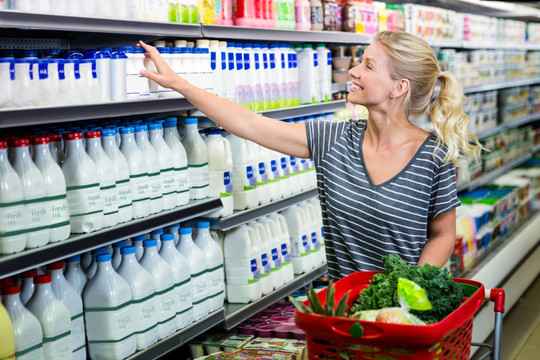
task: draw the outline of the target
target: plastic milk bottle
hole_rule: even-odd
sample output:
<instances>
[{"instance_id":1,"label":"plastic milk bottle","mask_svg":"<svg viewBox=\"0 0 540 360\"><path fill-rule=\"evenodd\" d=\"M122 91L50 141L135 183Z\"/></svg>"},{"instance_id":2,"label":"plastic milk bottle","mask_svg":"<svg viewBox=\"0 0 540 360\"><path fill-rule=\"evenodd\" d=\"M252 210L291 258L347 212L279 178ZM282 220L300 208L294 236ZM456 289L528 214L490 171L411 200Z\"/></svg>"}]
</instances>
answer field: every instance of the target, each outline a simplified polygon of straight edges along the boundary
<instances>
[{"instance_id":1,"label":"plastic milk bottle","mask_svg":"<svg viewBox=\"0 0 540 360\"><path fill-rule=\"evenodd\" d=\"M136 143L143 155L146 161L148 172L148 181L150 188L150 205L151 213L157 213L163 211L163 194L162 179L160 171L160 164L158 160L159 158L157 153L148 140L148 129L146 125L140 125L135 127L135 137Z\"/></svg>"},{"instance_id":2,"label":"plastic milk bottle","mask_svg":"<svg viewBox=\"0 0 540 360\"><path fill-rule=\"evenodd\" d=\"M190 198L190 182L188 172L188 161L186 151L180 140L177 129L177 123L176 118L167 118L167 122L163 123L164 135L164 140L169 147L173 155L173 158L175 170L175 177L177 184L177 206L181 206L187 204Z\"/></svg>"},{"instance_id":3,"label":"plastic milk bottle","mask_svg":"<svg viewBox=\"0 0 540 360\"><path fill-rule=\"evenodd\" d=\"M303 208L297 205L294 205L281 212L286 221L290 237L292 263L293 263L294 274L300 274L310 270L314 266L311 254L312 246L310 239L308 236L309 229L306 223L306 216Z\"/></svg>"},{"instance_id":4,"label":"plastic milk bottle","mask_svg":"<svg viewBox=\"0 0 540 360\"><path fill-rule=\"evenodd\" d=\"M208 197L209 185L208 154L206 147L198 131L198 120L195 118L185 118L185 131L182 142L186 151L188 162L188 171L190 182L190 199L193 200L200 199Z\"/></svg>"},{"instance_id":5,"label":"plastic milk bottle","mask_svg":"<svg viewBox=\"0 0 540 360\"><path fill-rule=\"evenodd\" d=\"M82 268L80 264L80 255L73 255L65 260L65 265L66 269L64 274L66 279L78 293L82 296L83 291L88 281L88 278Z\"/></svg>"},{"instance_id":6,"label":"plastic milk bottle","mask_svg":"<svg viewBox=\"0 0 540 360\"><path fill-rule=\"evenodd\" d=\"M273 275L273 286L275 290L285 283L285 274L282 267L282 259L280 239L280 234L274 220L273 220L267 216L265 216L258 219L257 221L262 224L265 228L267 236L270 256L271 256L271 267ZM290 274L287 274L287 281L290 281L289 276L294 276L292 269L292 266L290 266Z\"/></svg>"},{"instance_id":7,"label":"plastic milk bottle","mask_svg":"<svg viewBox=\"0 0 540 360\"><path fill-rule=\"evenodd\" d=\"M254 207L258 205L259 201L256 191L256 178L254 164L251 157L245 140L233 134L226 135L226 138L230 144L233 156L233 204L234 210L242 210Z\"/></svg>"},{"instance_id":8,"label":"plastic milk bottle","mask_svg":"<svg viewBox=\"0 0 540 360\"><path fill-rule=\"evenodd\" d=\"M213 129L209 131L208 136L205 140L205 144L207 148L209 173L209 196L214 197L219 197L224 208L207 215L210 217L224 217L233 214L233 186L232 182L233 166L233 160L231 148L228 140L221 136L221 129Z\"/></svg>"},{"instance_id":9,"label":"plastic milk bottle","mask_svg":"<svg viewBox=\"0 0 540 360\"><path fill-rule=\"evenodd\" d=\"M256 237L258 250L259 254L260 264L260 283L262 294L263 295L270 293L273 289L273 276L271 268L271 256L269 252L270 249L269 246L265 226L255 220L247 224L254 229Z\"/></svg>"},{"instance_id":10,"label":"plastic milk bottle","mask_svg":"<svg viewBox=\"0 0 540 360\"><path fill-rule=\"evenodd\" d=\"M34 290L34 277L37 276L37 269L30 269L20 274L21 288L20 298L22 303L26 305L26 304L33 294Z\"/></svg>"},{"instance_id":11,"label":"plastic milk bottle","mask_svg":"<svg viewBox=\"0 0 540 360\"><path fill-rule=\"evenodd\" d=\"M149 141L157 154L159 161L160 173L163 197L163 209L166 210L176 207L177 203L177 185L175 177L174 157L170 149L163 139L163 129L160 123L148 124L149 132Z\"/></svg>"}]
</instances>

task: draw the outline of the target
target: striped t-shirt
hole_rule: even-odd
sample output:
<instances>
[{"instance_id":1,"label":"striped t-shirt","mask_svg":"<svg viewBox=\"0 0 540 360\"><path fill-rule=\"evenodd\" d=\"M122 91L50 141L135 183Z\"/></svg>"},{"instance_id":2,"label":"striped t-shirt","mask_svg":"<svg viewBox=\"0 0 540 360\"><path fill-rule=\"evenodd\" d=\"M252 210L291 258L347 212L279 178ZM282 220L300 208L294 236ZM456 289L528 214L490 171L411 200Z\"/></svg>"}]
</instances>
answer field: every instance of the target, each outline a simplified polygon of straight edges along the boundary
<instances>
[{"instance_id":1,"label":"striped t-shirt","mask_svg":"<svg viewBox=\"0 0 540 360\"><path fill-rule=\"evenodd\" d=\"M460 205L456 190L455 165L443 162L445 148L440 148L434 153L436 138L431 133L410 162L399 173L389 180L376 186L366 172L362 151L363 134L367 124L366 120L343 122L318 121L306 121L306 127L308 142L316 167L318 189L322 210L325 247L327 255L328 272L331 278L338 279L357 271L383 270L381 256L388 254L399 254L407 263L416 264L428 237L428 221L440 214L448 211Z\"/></svg>"}]
</instances>

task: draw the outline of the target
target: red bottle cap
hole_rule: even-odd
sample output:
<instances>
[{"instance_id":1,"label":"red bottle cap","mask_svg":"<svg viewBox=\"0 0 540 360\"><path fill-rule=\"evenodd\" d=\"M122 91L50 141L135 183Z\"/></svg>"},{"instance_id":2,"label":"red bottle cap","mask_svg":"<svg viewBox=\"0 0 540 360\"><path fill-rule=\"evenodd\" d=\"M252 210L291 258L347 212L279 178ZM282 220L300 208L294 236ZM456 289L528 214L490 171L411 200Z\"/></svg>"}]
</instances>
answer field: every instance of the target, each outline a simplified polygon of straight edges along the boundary
<instances>
[{"instance_id":1,"label":"red bottle cap","mask_svg":"<svg viewBox=\"0 0 540 360\"><path fill-rule=\"evenodd\" d=\"M49 270L58 270L63 269L63 263L62 261L59 261L51 263L47 265L46 264L46 269Z\"/></svg>"},{"instance_id":2,"label":"red bottle cap","mask_svg":"<svg viewBox=\"0 0 540 360\"><path fill-rule=\"evenodd\" d=\"M28 147L29 145L29 140L25 138L17 138L10 140L9 145L11 147Z\"/></svg>"},{"instance_id":3,"label":"red bottle cap","mask_svg":"<svg viewBox=\"0 0 540 360\"><path fill-rule=\"evenodd\" d=\"M36 145L49 144L49 137L47 136L33 136L31 140L32 145Z\"/></svg>"},{"instance_id":4,"label":"red bottle cap","mask_svg":"<svg viewBox=\"0 0 540 360\"><path fill-rule=\"evenodd\" d=\"M71 133L65 133L63 136L64 140L75 140L82 139L82 133L78 132L75 132Z\"/></svg>"},{"instance_id":5,"label":"red bottle cap","mask_svg":"<svg viewBox=\"0 0 540 360\"><path fill-rule=\"evenodd\" d=\"M1 140L0 141L0 149L7 149L7 141Z\"/></svg>"},{"instance_id":6,"label":"red bottle cap","mask_svg":"<svg viewBox=\"0 0 540 360\"><path fill-rule=\"evenodd\" d=\"M88 131L90 132L86 132L84 136L86 138L100 138L101 136L101 135L100 131Z\"/></svg>"},{"instance_id":7,"label":"red bottle cap","mask_svg":"<svg viewBox=\"0 0 540 360\"><path fill-rule=\"evenodd\" d=\"M48 274L41 274L43 275L38 275L34 277L34 284L41 284L50 283L51 281L51 276Z\"/></svg>"},{"instance_id":8,"label":"red bottle cap","mask_svg":"<svg viewBox=\"0 0 540 360\"><path fill-rule=\"evenodd\" d=\"M20 274L21 278L32 278L36 276L37 276L37 269L32 269L30 270L24 271L21 275Z\"/></svg>"},{"instance_id":9,"label":"red bottle cap","mask_svg":"<svg viewBox=\"0 0 540 360\"><path fill-rule=\"evenodd\" d=\"M48 134L50 142L57 141L61 141L62 138L60 134Z\"/></svg>"},{"instance_id":10,"label":"red bottle cap","mask_svg":"<svg viewBox=\"0 0 540 360\"><path fill-rule=\"evenodd\" d=\"M10 295L19 294L20 292L20 286L18 285L11 285L7 286L3 286L1 289L1 294L4 295Z\"/></svg>"},{"instance_id":11,"label":"red bottle cap","mask_svg":"<svg viewBox=\"0 0 540 360\"><path fill-rule=\"evenodd\" d=\"M13 285L13 278L11 277L5 277L7 278L0 279L0 287Z\"/></svg>"}]
</instances>

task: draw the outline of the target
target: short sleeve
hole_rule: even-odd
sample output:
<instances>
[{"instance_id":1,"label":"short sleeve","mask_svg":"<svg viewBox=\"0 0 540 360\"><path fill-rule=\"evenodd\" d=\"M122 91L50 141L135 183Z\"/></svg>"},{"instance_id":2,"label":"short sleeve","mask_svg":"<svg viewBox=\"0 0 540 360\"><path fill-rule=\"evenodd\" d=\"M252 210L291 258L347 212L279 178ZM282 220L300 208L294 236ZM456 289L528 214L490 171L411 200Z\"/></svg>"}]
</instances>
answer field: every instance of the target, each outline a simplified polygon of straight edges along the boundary
<instances>
[{"instance_id":1,"label":"short sleeve","mask_svg":"<svg viewBox=\"0 0 540 360\"><path fill-rule=\"evenodd\" d=\"M456 181L456 171L454 163L447 163L441 165L438 170L433 179L430 198L429 211L429 218L430 220L441 214L451 210L457 207L461 204L457 196Z\"/></svg>"},{"instance_id":2,"label":"short sleeve","mask_svg":"<svg viewBox=\"0 0 540 360\"><path fill-rule=\"evenodd\" d=\"M341 122L320 120L306 120L306 129L309 148L316 166L321 162L325 155L332 147L342 134L349 122L339 121Z\"/></svg>"}]
</instances>

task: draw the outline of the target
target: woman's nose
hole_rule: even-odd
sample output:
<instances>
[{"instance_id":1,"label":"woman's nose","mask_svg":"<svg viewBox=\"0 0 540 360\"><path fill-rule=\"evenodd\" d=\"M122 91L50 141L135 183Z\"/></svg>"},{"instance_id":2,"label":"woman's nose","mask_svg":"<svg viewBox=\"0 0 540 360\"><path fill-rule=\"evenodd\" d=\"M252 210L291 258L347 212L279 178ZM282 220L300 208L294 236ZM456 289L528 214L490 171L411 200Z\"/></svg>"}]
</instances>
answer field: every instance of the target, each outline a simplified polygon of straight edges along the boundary
<instances>
[{"instance_id":1,"label":"woman's nose","mask_svg":"<svg viewBox=\"0 0 540 360\"><path fill-rule=\"evenodd\" d=\"M360 70L361 65L357 65L349 70L349 74L350 76L355 78L359 78L361 74L361 68Z\"/></svg>"}]
</instances>

